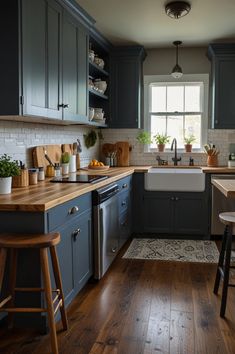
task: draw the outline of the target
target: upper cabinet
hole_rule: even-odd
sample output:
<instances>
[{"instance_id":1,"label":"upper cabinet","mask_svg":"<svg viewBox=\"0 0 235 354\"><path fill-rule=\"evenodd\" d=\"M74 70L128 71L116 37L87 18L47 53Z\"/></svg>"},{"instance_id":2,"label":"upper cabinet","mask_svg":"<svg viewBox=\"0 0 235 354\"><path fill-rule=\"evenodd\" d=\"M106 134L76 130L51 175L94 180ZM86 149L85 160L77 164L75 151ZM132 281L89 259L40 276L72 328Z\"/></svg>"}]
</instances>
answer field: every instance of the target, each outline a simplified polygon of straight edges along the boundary
<instances>
[{"instance_id":1,"label":"upper cabinet","mask_svg":"<svg viewBox=\"0 0 235 354\"><path fill-rule=\"evenodd\" d=\"M22 3L22 43L23 53L22 57L23 69L23 94L24 98L23 107L23 114L62 119L66 121L87 122L87 112L88 108L87 95L87 64L88 42L88 32L82 25L56 2L53 0L23 0Z\"/></svg>"},{"instance_id":2,"label":"upper cabinet","mask_svg":"<svg viewBox=\"0 0 235 354\"><path fill-rule=\"evenodd\" d=\"M146 56L146 54L143 47L139 46L132 46L130 47L115 47L111 54L111 90L110 94L111 98L111 118L109 123L109 127L114 128L141 128L143 124L142 125L143 94L143 62Z\"/></svg>"},{"instance_id":3,"label":"upper cabinet","mask_svg":"<svg viewBox=\"0 0 235 354\"><path fill-rule=\"evenodd\" d=\"M51 0L14 0L10 2L4 2L2 9L2 29L0 35L5 48L4 54L0 56L0 62L2 70L2 81L4 89L0 111L0 115L19 115L58 119L73 123L88 123L88 52L89 26L84 24L84 18L79 22L79 17L75 10L77 6L73 1L63 0L59 1Z\"/></svg>"},{"instance_id":4,"label":"upper cabinet","mask_svg":"<svg viewBox=\"0 0 235 354\"><path fill-rule=\"evenodd\" d=\"M211 61L211 116L212 114L211 128L218 129L235 129L235 79L234 81L235 73L235 43L224 43L222 44L218 43L216 44L211 44L208 49L208 56Z\"/></svg>"}]
</instances>

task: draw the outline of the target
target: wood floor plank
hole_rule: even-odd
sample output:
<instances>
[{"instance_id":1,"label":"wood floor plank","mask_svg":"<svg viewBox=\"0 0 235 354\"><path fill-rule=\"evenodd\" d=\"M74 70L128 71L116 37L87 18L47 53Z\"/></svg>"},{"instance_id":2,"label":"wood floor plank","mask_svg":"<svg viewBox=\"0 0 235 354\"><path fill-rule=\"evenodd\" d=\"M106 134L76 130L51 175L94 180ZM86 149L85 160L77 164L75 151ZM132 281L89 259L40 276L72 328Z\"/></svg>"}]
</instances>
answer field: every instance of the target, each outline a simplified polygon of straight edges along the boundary
<instances>
[{"instance_id":1,"label":"wood floor plank","mask_svg":"<svg viewBox=\"0 0 235 354\"><path fill-rule=\"evenodd\" d=\"M213 287L216 265L210 264L200 264L173 262L147 261L122 259L120 254L105 276L98 282L92 281L80 292L68 309L69 329L66 333L61 331L61 324L57 324L57 335L60 354L184 354L235 354L235 289L229 288L227 306L226 319L220 319L219 314L221 295L221 288L217 297L213 293ZM37 331L17 329L9 331L3 326L0 330L0 354L50 354L50 343L49 336L42 336Z\"/></svg>"},{"instance_id":2,"label":"wood floor plank","mask_svg":"<svg viewBox=\"0 0 235 354\"><path fill-rule=\"evenodd\" d=\"M194 332L195 328L194 327L194 317L192 312L188 312L178 311L173 310L171 313L170 339L170 354L194 354L195 352Z\"/></svg>"}]
</instances>

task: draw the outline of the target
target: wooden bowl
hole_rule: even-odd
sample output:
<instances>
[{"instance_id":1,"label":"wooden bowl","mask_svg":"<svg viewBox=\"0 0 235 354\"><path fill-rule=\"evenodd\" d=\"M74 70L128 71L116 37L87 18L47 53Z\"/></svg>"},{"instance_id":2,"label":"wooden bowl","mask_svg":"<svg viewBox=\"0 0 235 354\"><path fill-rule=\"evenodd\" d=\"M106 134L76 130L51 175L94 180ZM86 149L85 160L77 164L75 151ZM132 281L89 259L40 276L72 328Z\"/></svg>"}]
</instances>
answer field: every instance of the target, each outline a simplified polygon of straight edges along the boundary
<instances>
[{"instance_id":1,"label":"wooden bowl","mask_svg":"<svg viewBox=\"0 0 235 354\"><path fill-rule=\"evenodd\" d=\"M99 166L89 166L88 164L88 169L95 170L103 171L101 170L105 171L103 170L108 170L110 166L109 165Z\"/></svg>"}]
</instances>

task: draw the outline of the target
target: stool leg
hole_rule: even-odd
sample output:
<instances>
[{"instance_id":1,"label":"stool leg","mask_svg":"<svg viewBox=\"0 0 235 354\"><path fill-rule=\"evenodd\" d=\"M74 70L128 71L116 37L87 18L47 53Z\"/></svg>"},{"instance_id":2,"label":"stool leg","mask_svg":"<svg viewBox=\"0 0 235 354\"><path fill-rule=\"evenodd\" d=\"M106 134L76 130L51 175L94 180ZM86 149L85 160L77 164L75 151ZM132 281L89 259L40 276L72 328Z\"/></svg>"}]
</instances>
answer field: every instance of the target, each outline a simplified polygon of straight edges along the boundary
<instances>
[{"instance_id":1,"label":"stool leg","mask_svg":"<svg viewBox=\"0 0 235 354\"><path fill-rule=\"evenodd\" d=\"M54 309L52 299L52 292L50 276L49 269L48 257L47 252L47 248L40 249L41 264L43 276L45 292L45 296L47 305L48 320L49 324L52 352L54 354L58 354L58 348L56 330L55 322L54 317Z\"/></svg>"},{"instance_id":2,"label":"stool leg","mask_svg":"<svg viewBox=\"0 0 235 354\"><path fill-rule=\"evenodd\" d=\"M214 286L214 293L216 294L218 293L218 289L220 284L221 274L219 268L223 267L225 253L225 249L227 238L228 230L228 226L225 226L224 233L222 241L221 249L220 253L219 258L216 275Z\"/></svg>"},{"instance_id":3,"label":"stool leg","mask_svg":"<svg viewBox=\"0 0 235 354\"><path fill-rule=\"evenodd\" d=\"M52 263L55 280L56 286L60 291L60 299L62 299L62 305L60 308L61 318L63 326L63 329L66 330L68 329L68 323L65 308L64 300L64 296L63 292L61 276L58 259L56 251L56 249L53 245L50 249Z\"/></svg>"},{"instance_id":4,"label":"stool leg","mask_svg":"<svg viewBox=\"0 0 235 354\"><path fill-rule=\"evenodd\" d=\"M224 317L226 308L227 296L228 287L229 281L229 274L231 257L232 237L232 226L230 225L228 229L227 239L226 246L225 264L224 269L224 278L222 294L221 307L220 312L220 316L223 317Z\"/></svg>"},{"instance_id":5,"label":"stool leg","mask_svg":"<svg viewBox=\"0 0 235 354\"><path fill-rule=\"evenodd\" d=\"M11 249L10 252L10 265L9 284L9 294L11 295L11 299L9 302L9 307L14 307L15 299L15 286L16 282L17 264L17 249ZM8 328L12 328L13 324L14 317L14 313L8 313Z\"/></svg>"},{"instance_id":6,"label":"stool leg","mask_svg":"<svg viewBox=\"0 0 235 354\"><path fill-rule=\"evenodd\" d=\"M0 248L0 291L1 293L3 278L4 278L4 274L6 262L7 253L7 249L3 248Z\"/></svg>"}]
</instances>

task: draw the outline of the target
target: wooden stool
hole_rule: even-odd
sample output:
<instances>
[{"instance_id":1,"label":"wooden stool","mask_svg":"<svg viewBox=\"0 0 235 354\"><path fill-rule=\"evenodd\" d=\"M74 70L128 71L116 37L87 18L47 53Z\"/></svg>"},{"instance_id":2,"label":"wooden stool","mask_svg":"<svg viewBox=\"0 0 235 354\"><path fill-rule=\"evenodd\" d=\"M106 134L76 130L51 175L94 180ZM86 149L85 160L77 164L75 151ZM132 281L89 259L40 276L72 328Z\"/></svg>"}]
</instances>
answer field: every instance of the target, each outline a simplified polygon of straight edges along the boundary
<instances>
[{"instance_id":1,"label":"wooden stool","mask_svg":"<svg viewBox=\"0 0 235 354\"><path fill-rule=\"evenodd\" d=\"M232 239L233 231L235 224L235 212L225 212L219 214L220 221L226 225L225 228L219 258L216 275L214 287L214 293L217 294L220 283L221 275L223 279L222 299L221 300L220 316L223 317L225 316L227 297L228 287L235 287L235 284L229 284L229 272L230 268L235 269L235 267L230 265L231 257L232 243Z\"/></svg>"},{"instance_id":2,"label":"wooden stool","mask_svg":"<svg viewBox=\"0 0 235 354\"><path fill-rule=\"evenodd\" d=\"M58 354L58 349L54 316L58 309L60 308L61 317L64 331L68 328L67 319L64 304L64 296L63 294L61 277L58 260L55 247L60 241L60 233L52 233L50 234L33 235L11 234L0 234L0 291L2 286L8 248L10 252L10 263L9 286L9 294L0 304L0 312L8 312L9 325L12 326L13 320L13 313L18 312L47 312L48 316L48 321L50 332L52 350L53 354ZM43 275L44 288L16 288L17 254L18 249L21 249L36 248L40 250L40 255L42 275ZM44 291L47 307L45 308L20 308L14 307L15 292L37 292ZM52 293L47 250L49 247L52 263L56 287L54 300L52 298ZM9 307L4 307L7 303Z\"/></svg>"}]
</instances>

